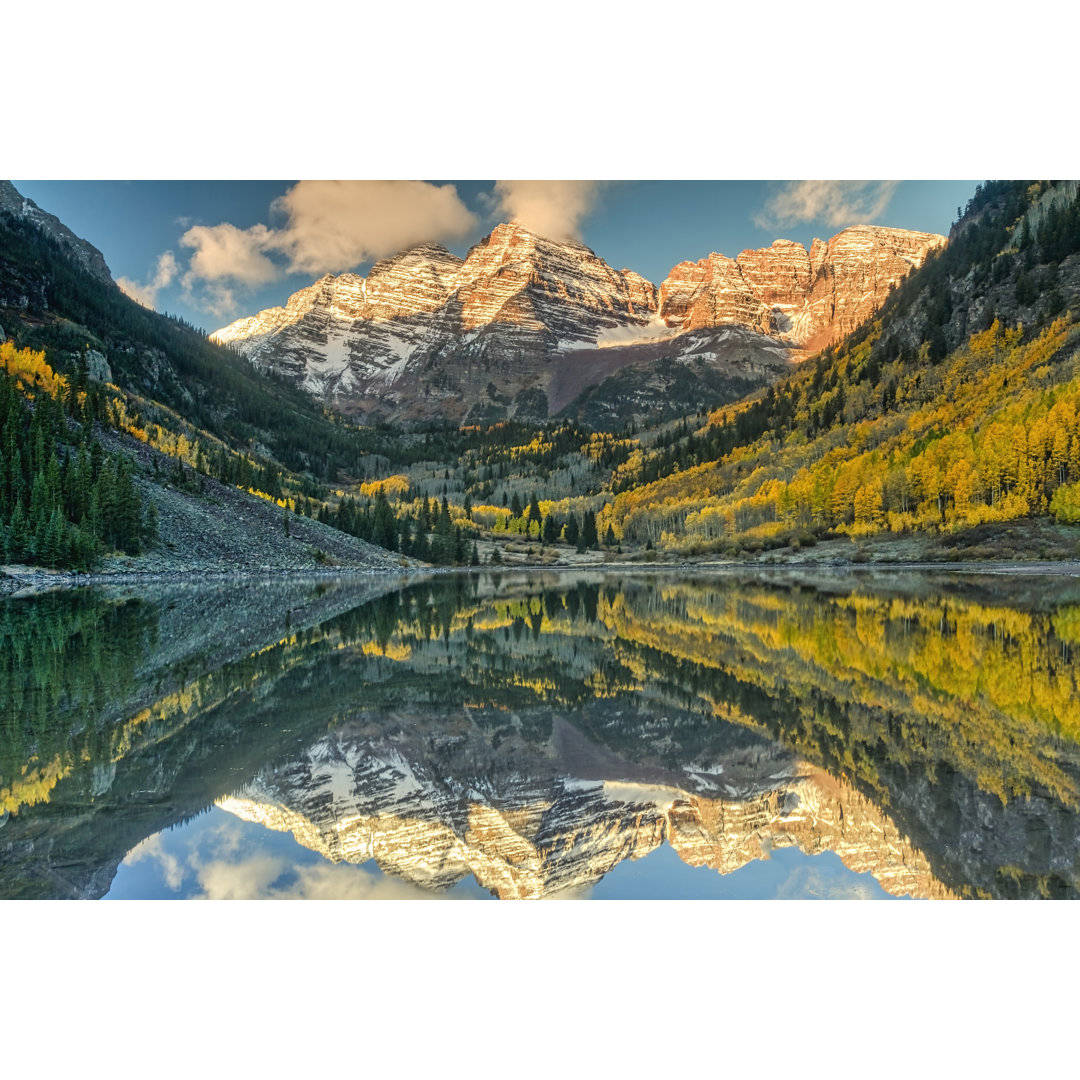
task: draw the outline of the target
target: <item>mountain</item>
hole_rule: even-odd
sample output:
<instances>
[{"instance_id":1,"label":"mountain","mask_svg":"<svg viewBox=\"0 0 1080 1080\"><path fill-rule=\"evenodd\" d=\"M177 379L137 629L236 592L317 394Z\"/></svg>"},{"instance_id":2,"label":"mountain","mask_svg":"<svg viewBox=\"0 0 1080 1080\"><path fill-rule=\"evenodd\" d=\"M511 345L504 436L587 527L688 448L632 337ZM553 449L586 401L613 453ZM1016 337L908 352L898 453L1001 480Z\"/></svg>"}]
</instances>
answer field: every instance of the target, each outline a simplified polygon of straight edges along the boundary
<instances>
[{"instance_id":1,"label":"mountain","mask_svg":"<svg viewBox=\"0 0 1080 1080\"><path fill-rule=\"evenodd\" d=\"M661 314L667 324L687 331L736 323L807 349L820 348L854 331L875 313L891 291L913 270L923 265L928 254L946 244L945 238L934 234L871 226L855 226L842 231L827 242L815 239L809 252L799 243L777 239L770 248L744 251L734 259L714 253L696 263L685 262L675 266L661 287Z\"/></svg>"},{"instance_id":2,"label":"mountain","mask_svg":"<svg viewBox=\"0 0 1080 1080\"><path fill-rule=\"evenodd\" d=\"M382 870L427 890L444 891L469 875L502 900L572 894L595 885L625 859L641 859L667 842L686 864L729 874L775 850L794 846L808 854L834 850L852 871L872 873L888 892L939 899L956 895L936 879L926 857L903 835L889 815L849 784L801 761L780 744L768 742L715 754L709 761L710 776L607 756L604 761L571 721L555 720L551 737L538 747L516 739L494 749L478 723L458 734L452 755L432 751L431 744L450 742L443 730L419 736L371 734L371 722L343 726L310 745L297 759L263 771L239 791L216 804L243 819L291 834L300 843L334 862L376 862ZM471 763L467 773L454 772L448 760Z\"/></svg>"},{"instance_id":3,"label":"mountain","mask_svg":"<svg viewBox=\"0 0 1080 1080\"><path fill-rule=\"evenodd\" d=\"M635 419L667 408L685 412L736 398L782 373L796 350L846 333L872 314L892 288L945 239L929 234L870 227L851 228L807 250L787 240L731 259L715 254L700 262L679 264L659 289L631 270L615 271L583 244L546 240L515 223L500 225L461 260L437 245L421 245L375 264L366 279L355 274L329 275L291 297L287 304L235 322L212 335L250 359L257 368L281 373L340 411L403 420L434 418L475 421L569 413L599 424L625 422L630 401Z\"/></svg>"},{"instance_id":4,"label":"mountain","mask_svg":"<svg viewBox=\"0 0 1080 1080\"><path fill-rule=\"evenodd\" d=\"M30 223L55 242L83 269L108 285L113 283L111 273L101 252L88 242L77 236L55 216L42 210L31 200L21 195L9 180L0 180L0 214L8 214L12 217Z\"/></svg>"}]
</instances>

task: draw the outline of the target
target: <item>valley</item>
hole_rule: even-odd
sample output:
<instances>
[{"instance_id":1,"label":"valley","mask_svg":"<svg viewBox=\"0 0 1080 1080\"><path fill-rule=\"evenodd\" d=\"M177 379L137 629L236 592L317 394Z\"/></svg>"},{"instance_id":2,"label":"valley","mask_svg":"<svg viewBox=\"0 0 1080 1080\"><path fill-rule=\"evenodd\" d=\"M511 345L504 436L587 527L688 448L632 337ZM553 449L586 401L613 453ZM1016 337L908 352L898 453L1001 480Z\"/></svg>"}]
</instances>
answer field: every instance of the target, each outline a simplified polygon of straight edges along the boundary
<instances>
[{"instance_id":1,"label":"valley","mask_svg":"<svg viewBox=\"0 0 1080 1080\"><path fill-rule=\"evenodd\" d=\"M278 307L239 320L210 335L134 303L116 288L101 254L3 182L0 307L8 394L0 524L7 564L113 573L324 572L457 564L577 565L606 562L918 562L1074 560L1080 552L1080 328L1080 240L1076 184L997 182L980 187L948 237L859 225L808 246L780 239L767 248L679 263L658 287L631 270L615 270L580 242L547 240L518 224L500 224L463 258L429 242L375 262L368 274L328 274ZM107 527L105 496L79 497L78 468L96 490L106 456L123 464L141 508L129 535Z\"/></svg>"}]
</instances>

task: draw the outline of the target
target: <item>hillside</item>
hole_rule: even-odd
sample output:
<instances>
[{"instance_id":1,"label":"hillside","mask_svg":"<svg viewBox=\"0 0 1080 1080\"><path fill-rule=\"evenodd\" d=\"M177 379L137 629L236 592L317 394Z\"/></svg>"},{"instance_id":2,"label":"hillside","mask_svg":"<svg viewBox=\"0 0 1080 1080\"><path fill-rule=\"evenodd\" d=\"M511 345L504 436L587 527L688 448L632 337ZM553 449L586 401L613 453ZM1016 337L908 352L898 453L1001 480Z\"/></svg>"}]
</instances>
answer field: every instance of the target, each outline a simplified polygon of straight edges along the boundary
<instances>
[{"instance_id":1,"label":"hillside","mask_svg":"<svg viewBox=\"0 0 1080 1080\"><path fill-rule=\"evenodd\" d=\"M313 518L339 497L327 484L362 473L364 457L384 438L329 418L304 392L255 372L248 363L185 324L141 307L117 289L99 252L27 200L18 202L5 182L0 203L0 556L6 562L76 569L137 569L144 573L181 570L296 569L330 565L372 567L399 565L388 554Z\"/></svg>"},{"instance_id":2,"label":"hillside","mask_svg":"<svg viewBox=\"0 0 1080 1080\"><path fill-rule=\"evenodd\" d=\"M614 479L612 499L599 515L598 524L626 543L648 543L684 553L805 545L830 534L862 537L957 533L1022 520L1080 521L1080 324L1080 207L1075 184L996 182L980 187L943 250L936 253L893 294L874 321L752 400L712 414L707 422L663 452L646 453Z\"/></svg>"}]
</instances>

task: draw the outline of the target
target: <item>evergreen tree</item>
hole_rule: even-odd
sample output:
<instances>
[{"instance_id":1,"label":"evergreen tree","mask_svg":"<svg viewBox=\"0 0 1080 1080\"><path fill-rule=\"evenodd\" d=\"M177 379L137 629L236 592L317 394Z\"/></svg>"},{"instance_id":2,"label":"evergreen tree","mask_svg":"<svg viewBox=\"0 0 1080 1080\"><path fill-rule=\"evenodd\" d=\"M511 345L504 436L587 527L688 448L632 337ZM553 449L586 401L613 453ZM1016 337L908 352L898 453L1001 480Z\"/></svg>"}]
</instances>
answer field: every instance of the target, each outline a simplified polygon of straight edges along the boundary
<instances>
[{"instance_id":1,"label":"evergreen tree","mask_svg":"<svg viewBox=\"0 0 1080 1080\"><path fill-rule=\"evenodd\" d=\"M454 561L454 531L449 514L447 502L444 500L440 508L433 535L431 549L431 561L439 565L448 565Z\"/></svg>"},{"instance_id":2,"label":"evergreen tree","mask_svg":"<svg viewBox=\"0 0 1080 1080\"><path fill-rule=\"evenodd\" d=\"M394 513L384 492L380 490L376 496L375 502L371 537L374 543L391 551L398 551L397 524Z\"/></svg>"},{"instance_id":3,"label":"evergreen tree","mask_svg":"<svg viewBox=\"0 0 1080 1080\"><path fill-rule=\"evenodd\" d=\"M564 529L564 538L566 543L572 545L577 545L579 538L580 531L577 518L574 513L570 513Z\"/></svg>"},{"instance_id":4,"label":"evergreen tree","mask_svg":"<svg viewBox=\"0 0 1080 1080\"><path fill-rule=\"evenodd\" d=\"M591 549L596 549L599 547L595 513L587 510L583 515L583 521L580 541L584 548Z\"/></svg>"}]
</instances>

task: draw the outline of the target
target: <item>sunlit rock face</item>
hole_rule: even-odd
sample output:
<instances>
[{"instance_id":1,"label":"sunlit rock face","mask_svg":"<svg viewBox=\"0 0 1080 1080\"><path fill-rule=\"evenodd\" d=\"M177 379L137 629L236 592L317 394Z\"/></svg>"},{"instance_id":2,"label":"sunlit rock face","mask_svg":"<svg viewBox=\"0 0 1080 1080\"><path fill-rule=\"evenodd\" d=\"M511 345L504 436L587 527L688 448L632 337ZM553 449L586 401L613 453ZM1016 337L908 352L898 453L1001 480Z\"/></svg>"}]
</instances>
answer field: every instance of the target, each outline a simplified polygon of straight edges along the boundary
<instances>
[{"instance_id":1,"label":"sunlit rock face","mask_svg":"<svg viewBox=\"0 0 1080 1080\"><path fill-rule=\"evenodd\" d=\"M850 333L874 314L890 291L913 269L923 265L928 254L946 242L944 237L933 234L873 226L854 226L839 233L827 242L815 239L809 252L801 243L777 239L770 248L744 251L733 259L714 253L697 262L684 262L675 267L660 288L660 313L669 326L682 330L696 330L734 322L801 347L820 347Z\"/></svg>"},{"instance_id":2,"label":"sunlit rock face","mask_svg":"<svg viewBox=\"0 0 1080 1080\"><path fill-rule=\"evenodd\" d=\"M502 899L578 893L597 883L623 860L642 858L667 841L685 862L728 874L779 847L796 846L809 855L834 850L853 871L873 873L885 889L898 895L946 897L952 893L933 877L926 859L905 840L889 818L852 788L799 761L776 743L739 749L671 773L639 763L606 761L602 776L568 749L574 740L559 726L541 753L520 747L494 749L463 734L445 739L441 750L338 732L315 744L300 761L262 774L237 795L220 800L218 805L246 820L291 833L302 844L332 860L362 863L374 859L382 870L433 892L448 889L468 875ZM446 771L451 761L473 763L468 773Z\"/></svg>"},{"instance_id":3,"label":"sunlit rock face","mask_svg":"<svg viewBox=\"0 0 1080 1080\"><path fill-rule=\"evenodd\" d=\"M539 419L565 406L565 385L600 385L623 367L633 367L644 380L661 359L701 360L727 371L713 339L718 332L748 331L755 342L749 363L762 369L764 382L779 372L773 352L818 346L850 332L872 315L889 291L944 238L924 233L865 226L846 229L827 243L816 239L809 252L799 243L778 239L770 248L678 264L660 289L631 270L615 270L580 242L547 240L514 223L499 225L461 260L437 244L423 244L376 263L366 278L353 274L329 275L293 295L284 307L268 309L215 332L216 339L232 345L259 368L284 374L338 410L401 420L432 418L481 420L515 416Z\"/></svg>"},{"instance_id":4,"label":"sunlit rock face","mask_svg":"<svg viewBox=\"0 0 1080 1080\"><path fill-rule=\"evenodd\" d=\"M307 390L348 411L388 411L404 417L436 414L462 416L477 402L513 413L513 399L522 389L545 386L544 362L563 352L594 346L602 333L646 325L657 309L658 290L638 274L614 270L581 243L548 241L515 224L500 225L462 260L434 243L421 245L375 264L366 279L355 274L329 275L291 297L287 304L238 321L214 334L217 340L231 344L257 366L291 376Z\"/></svg>"},{"instance_id":5,"label":"sunlit rock face","mask_svg":"<svg viewBox=\"0 0 1080 1080\"><path fill-rule=\"evenodd\" d=\"M571 348L577 345L595 345L600 331L628 324L644 324L656 309L657 289L635 273L629 281L624 273L611 268L584 245L570 241L556 242L542 238L515 224L499 225L489 236L470 251L460 272L458 298L461 304L461 327L466 332L502 322L549 335L549 349Z\"/></svg>"}]
</instances>

